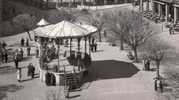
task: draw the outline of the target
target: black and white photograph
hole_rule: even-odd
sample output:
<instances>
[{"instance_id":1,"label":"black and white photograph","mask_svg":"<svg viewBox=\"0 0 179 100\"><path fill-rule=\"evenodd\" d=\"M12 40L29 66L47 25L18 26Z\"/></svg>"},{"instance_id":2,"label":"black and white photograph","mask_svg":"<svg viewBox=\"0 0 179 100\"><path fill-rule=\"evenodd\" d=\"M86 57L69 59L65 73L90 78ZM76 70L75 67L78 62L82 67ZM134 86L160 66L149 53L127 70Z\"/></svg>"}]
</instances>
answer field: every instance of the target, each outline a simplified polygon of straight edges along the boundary
<instances>
[{"instance_id":1,"label":"black and white photograph","mask_svg":"<svg viewBox=\"0 0 179 100\"><path fill-rule=\"evenodd\" d=\"M0 100L179 100L179 0L0 0Z\"/></svg>"}]
</instances>

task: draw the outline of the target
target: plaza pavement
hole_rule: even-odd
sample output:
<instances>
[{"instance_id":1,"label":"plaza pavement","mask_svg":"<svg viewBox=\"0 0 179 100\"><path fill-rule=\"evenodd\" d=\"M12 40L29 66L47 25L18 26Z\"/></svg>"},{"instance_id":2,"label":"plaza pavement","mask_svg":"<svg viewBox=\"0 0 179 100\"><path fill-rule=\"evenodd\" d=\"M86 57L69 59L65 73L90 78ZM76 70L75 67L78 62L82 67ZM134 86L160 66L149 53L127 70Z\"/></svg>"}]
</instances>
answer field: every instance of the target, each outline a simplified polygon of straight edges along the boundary
<instances>
[{"instance_id":1,"label":"plaza pavement","mask_svg":"<svg viewBox=\"0 0 179 100\"><path fill-rule=\"evenodd\" d=\"M99 44L98 52L92 53L92 57L93 61L91 69L89 75L86 80L87 80L85 84L82 86L82 90L75 93L70 93L70 96L75 97L70 99L73 100L156 100L156 93L153 88L153 79L155 76L155 72L150 72L144 71L142 70L143 66L144 65L138 64L132 64L130 60L129 61L126 55L128 54L124 51L120 51L118 47L113 47L108 44L109 43L102 43L104 42L100 43ZM16 79L16 73L14 72L6 74L0 75L0 88L4 86L7 86L13 84L23 87L13 92L9 91L10 90L3 91L8 97L9 98L13 98L16 100L45 100L47 92L52 91L59 91L60 87L59 86L53 87L48 87L37 78L31 80L27 75L27 69L23 68L23 72L22 77L24 81L22 83L18 83ZM5 41L9 44L15 44L19 43L20 37L23 37L28 35L26 34L19 34L18 36L14 36L2 38L0 39ZM31 62L35 65L36 69L36 73L38 74L38 59L37 59L33 56L22 62L19 63L21 67L25 67ZM14 64L15 63L11 62L7 64L2 64L1 67L5 66L9 66L14 67ZM34 54L34 47L32 53ZM76 97L75 96L75 95L80 95Z\"/></svg>"}]
</instances>

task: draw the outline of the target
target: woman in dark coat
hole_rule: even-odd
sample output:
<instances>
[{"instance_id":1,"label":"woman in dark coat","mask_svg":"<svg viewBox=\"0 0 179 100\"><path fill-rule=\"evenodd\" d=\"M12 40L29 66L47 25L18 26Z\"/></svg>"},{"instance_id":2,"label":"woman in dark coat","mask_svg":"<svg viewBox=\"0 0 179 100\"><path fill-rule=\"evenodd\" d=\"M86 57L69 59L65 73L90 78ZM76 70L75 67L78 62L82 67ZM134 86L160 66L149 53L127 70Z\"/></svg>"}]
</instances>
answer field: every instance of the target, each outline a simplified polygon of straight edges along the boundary
<instances>
[{"instance_id":1,"label":"woman in dark coat","mask_svg":"<svg viewBox=\"0 0 179 100\"><path fill-rule=\"evenodd\" d=\"M5 56L4 54L5 62L6 64L8 61L8 52L9 51L5 50Z\"/></svg>"},{"instance_id":2,"label":"woman in dark coat","mask_svg":"<svg viewBox=\"0 0 179 100\"><path fill-rule=\"evenodd\" d=\"M18 69L18 65L19 61L18 56L19 55L15 54L14 59L14 61L16 69Z\"/></svg>"},{"instance_id":3,"label":"woman in dark coat","mask_svg":"<svg viewBox=\"0 0 179 100\"><path fill-rule=\"evenodd\" d=\"M31 76L32 74L32 67L33 67L32 63L29 63L28 68L27 66L28 70L27 76Z\"/></svg>"}]
</instances>

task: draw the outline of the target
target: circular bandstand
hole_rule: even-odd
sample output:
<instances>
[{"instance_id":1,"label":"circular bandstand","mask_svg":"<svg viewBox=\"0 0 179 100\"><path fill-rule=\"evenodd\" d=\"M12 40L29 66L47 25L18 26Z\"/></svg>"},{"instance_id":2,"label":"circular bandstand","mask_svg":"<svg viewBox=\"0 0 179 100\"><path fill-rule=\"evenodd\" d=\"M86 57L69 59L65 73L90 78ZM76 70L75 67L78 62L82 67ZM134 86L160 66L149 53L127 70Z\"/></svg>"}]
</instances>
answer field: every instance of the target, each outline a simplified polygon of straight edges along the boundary
<instances>
[{"instance_id":1,"label":"circular bandstand","mask_svg":"<svg viewBox=\"0 0 179 100\"><path fill-rule=\"evenodd\" d=\"M36 48L40 51L39 55L40 55L39 61L40 65L39 69L40 73L40 81L44 82L48 85L75 85L82 82L83 77L87 74L91 64L91 54L90 49L91 35L95 33L96 33L97 29L94 27L90 25L78 24L72 23L64 20L56 24L47 25L42 27L38 27L35 31L35 38L38 48Z\"/></svg>"}]
</instances>

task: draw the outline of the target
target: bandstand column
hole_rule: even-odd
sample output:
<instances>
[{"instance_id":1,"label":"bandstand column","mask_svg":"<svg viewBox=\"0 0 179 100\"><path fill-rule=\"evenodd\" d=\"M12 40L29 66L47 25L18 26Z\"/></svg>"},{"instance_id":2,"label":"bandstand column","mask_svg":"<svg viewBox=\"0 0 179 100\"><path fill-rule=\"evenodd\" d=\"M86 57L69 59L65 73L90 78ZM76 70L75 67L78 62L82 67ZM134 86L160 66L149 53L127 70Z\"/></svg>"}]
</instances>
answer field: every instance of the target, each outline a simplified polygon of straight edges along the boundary
<instances>
[{"instance_id":1,"label":"bandstand column","mask_svg":"<svg viewBox=\"0 0 179 100\"><path fill-rule=\"evenodd\" d=\"M147 0L146 3L146 11L149 11L149 0Z\"/></svg>"},{"instance_id":2,"label":"bandstand column","mask_svg":"<svg viewBox=\"0 0 179 100\"><path fill-rule=\"evenodd\" d=\"M71 56L72 46L72 38L70 38L70 54Z\"/></svg>"},{"instance_id":3,"label":"bandstand column","mask_svg":"<svg viewBox=\"0 0 179 100\"><path fill-rule=\"evenodd\" d=\"M60 41L58 41L58 67L60 67Z\"/></svg>"},{"instance_id":4,"label":"bandstand column","mask_svg":"<svg viewBox=\"0 0 179 100\"><path fill-rule=\"evenodd\" d=\"M178 13L177 11L177 7L174 6L174 23L178 22L177 21L177 17Z\"/></svg>"},{"instance_id":5,"label":"bandstand column","mask_svg":"<svg viewBox=\"0 0 179 100\"><path fill-rule=\"evenodd\" d=\"M152 0L151 0L152 12L154 14L156 10L154 9L156 9L155 6L155 2Z\"/></svg>"},{"instance_id":6,"label":"bandstand column","mask_svg":"<svg viewBox=\"0 0 179 100\"><path fill-rule=\"evenodd\" d=\"M161 4L158 3L158 15L161 16Z\"/></svg>"},{"instance_id":7,"label":"bandstand column","mask_svg":"<svg viewBox=\"0 0 179 100\"><path fill-rule=\"evenodd\" d=\"M169 5L167 3L165 6L165 21L168 22L169 9Z\"/></svg>"},{"instance_id":8,"label":"bandstand column","mask_svg":"<svg viewBox=\"0 0 179 100\"><path fill-rule=\"evenodd\" d=\"M79 59L80 51L80 44L81 38L78 38L77 42L78 40L78 50L77 55L78 61L77 59L78 63L77 61L78 68L78 71L80 71L80 57Z\"/></svg>"},{"instance_id":9,"label":"bandstand column","mask_svg":"<svg viewBox=\"0 0 179 100\"><path fill-rule=\"evenodd\" d=\"M143 0L140 0L139 11L142 12L143 12Z\"/></svg>"},{"instance_id":10,"label":"bandstand column","mask_svg":"<svg viewBox=\"0 0 179 100\"><path fill-rule=\"evenodd\" d=\"M84 0L81 0L81 6L84 6Z\"/></svg>"},{"instance_id":11,"label":"bandstand column","mask_svg":"<svg viewBox=\"0 0 179 100\"><path fill-rule=\"evenodd\" d=\"M115 2L116 5L118 2L118 0L113 1Z\"/></svg>"},{"instance_id":12,"label":"bandstand column","mask_svg":"<svg viewBox=\"0 0 179 100\"><path fill-rule=\"evenodd\" d=\"M82 39L78 38L78 52L80 52L80 40Z\"/></svg>"},{"instance_id":13,"label":"bandstand column","mask_svg":"<svg viewBox=\"0 0 179 100\"><path fill-rule=\"evenodd\" d=\"M104 5L108 4L107 3L107 0L104 0Z\"/></svg>"},{"instance_id":14,"label":"bandstand column","mask_svg":"<svg viewBox=\"0 0 179 100\"><path fill-rule=\"evenodd\" d=\"M85 55L87 52L87 37L85 37Z\"/></svg>"},{"instance_id":15,"label":"bandstand column","mask_svg":"<svg viewBox=\"0 0 179 100\"><path fill-rule=\"evenodd\" d=\"M91 57L91 37L89 37L89 54Z\"/></svg>"}]
</instances>

